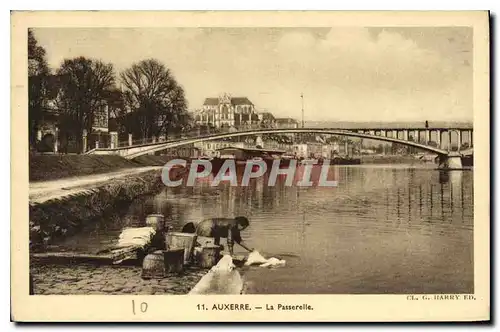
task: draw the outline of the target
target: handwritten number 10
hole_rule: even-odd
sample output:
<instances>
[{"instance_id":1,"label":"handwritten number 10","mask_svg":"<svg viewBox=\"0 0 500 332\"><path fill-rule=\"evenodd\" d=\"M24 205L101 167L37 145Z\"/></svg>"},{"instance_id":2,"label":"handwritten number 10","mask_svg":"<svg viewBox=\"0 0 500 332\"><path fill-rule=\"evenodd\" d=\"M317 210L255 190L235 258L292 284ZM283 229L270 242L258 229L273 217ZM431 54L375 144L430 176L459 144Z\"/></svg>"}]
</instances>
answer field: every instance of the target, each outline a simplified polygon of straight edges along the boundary
<instances>
[{"instance_id":1,"label":"handwritten number 10","mask_svg":"<svg viewBox=\"0 0 500 332\"><path fill-rule=\"evenodd\" d=\"M148 304L146 302L142 302L140 305L140 312L144 313L146 312L148 308ZM136 309L135 302L136 301L132 300L132 308L134 316L136 313Z\"/></svg>"}]
</instances>

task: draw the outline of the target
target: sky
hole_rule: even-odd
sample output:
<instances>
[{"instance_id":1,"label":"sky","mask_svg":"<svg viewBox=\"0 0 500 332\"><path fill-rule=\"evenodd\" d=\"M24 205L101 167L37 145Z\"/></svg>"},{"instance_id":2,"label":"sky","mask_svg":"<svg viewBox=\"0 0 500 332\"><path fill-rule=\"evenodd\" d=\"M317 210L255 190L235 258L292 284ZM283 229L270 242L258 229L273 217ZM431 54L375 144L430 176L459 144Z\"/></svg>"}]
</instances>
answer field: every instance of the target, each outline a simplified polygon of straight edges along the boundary
<instances>
[{"instance_id":1,"label":"sky","mask_svg":"<svg viewBox=\"0 0 500 332\"><path fill-rule=\"evenodd\" d=\"M155 58L164 63L183 87L191 110L200 108L206 97L216 97L223 93L248 97L258 109L270 111L277 117L292 117L301 120L301 93L304 97L304 120L309 121L468 121L472 121L472 29L465 27L425 27L397 28L326 27L322 28L95 28L47 28L33 29L37 40L46 50L49 64L54 71L65 58L84 56L99 59L113 64L117 73L142 59Z\"/></svg>"}]
</instances>

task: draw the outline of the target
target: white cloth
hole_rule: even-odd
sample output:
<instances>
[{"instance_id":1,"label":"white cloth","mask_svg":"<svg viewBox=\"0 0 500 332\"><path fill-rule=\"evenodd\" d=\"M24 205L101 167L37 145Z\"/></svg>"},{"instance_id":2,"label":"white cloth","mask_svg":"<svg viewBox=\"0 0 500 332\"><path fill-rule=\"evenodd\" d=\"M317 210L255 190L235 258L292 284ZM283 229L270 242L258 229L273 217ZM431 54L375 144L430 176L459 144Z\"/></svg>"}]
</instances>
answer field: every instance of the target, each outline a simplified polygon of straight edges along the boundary
<instances>
[{"instance_id":1,"label":"white cloth","mask_svg":"<svg viewBox=\"0 0 500 332\"><path fill-rule=\"evenodd\" d=\"M150 243L152 238L156 232L153 227L141 227L137 228L127 228L123 230L119 237L117 247L121 247L136 246L143 247Z\"/></svg>"},{"instance_id":2,"label":"white cloth","mask_svg":"<svg viewBox=\"0 0 500 332\"><path fill-rule=\"evenodd\" d=\"M215 266L205 275L201 279L189 293L190 294L241 294L243 287L243 281L239 273L236 269L231 256L225 254L221 259L216 266Z\"/></svg>"},{"instance_id":3,"label":"white cloth","mask_svg":"<svg viewBox=\"0 0 500 332\"><path fill-rule=\"evenodd\" d=\"M261 255L258 251L254 251L249 254L247 259L245 263L246 266L254 265L258 265L261 267L265 267L284 266L287 262L274 257L267 259Z\"/></svg>"}]
</instances>

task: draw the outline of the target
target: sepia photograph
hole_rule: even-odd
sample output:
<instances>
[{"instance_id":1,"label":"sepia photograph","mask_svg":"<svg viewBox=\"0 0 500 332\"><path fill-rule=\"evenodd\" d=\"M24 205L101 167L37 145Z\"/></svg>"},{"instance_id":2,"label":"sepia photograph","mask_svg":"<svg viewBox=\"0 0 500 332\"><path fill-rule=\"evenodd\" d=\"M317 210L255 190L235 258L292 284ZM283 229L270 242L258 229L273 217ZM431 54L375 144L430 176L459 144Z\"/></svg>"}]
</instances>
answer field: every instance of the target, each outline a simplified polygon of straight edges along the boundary
<instances>
[{"instance_id":1,"label":"sepia photograph","mask_svg":"<svg viewBox=\"0 0 500 332\"><path fill-rule=\"evenodd\" d=\"M23 246L23 261L12 260L23 271L19 281L19 297L42 305L53 298L63 306L73 299L120 299L106 295L131 296L124 311L157 321L147 314L164 310L143 297L171 305L197 299L189 307L192 316L223 312L227 315L273 315L317 315L332 310L307 297L253 301L254 296L349 295L396 296L403 305L419 306L420 313L435 307L472 306L481 316L465 316L461 319L489 318L489 227L488 12L461 12L438 19L429 13L411 14L421 24L395 24L396 16L373 15L374 21L353 17L315 16L300 13L276 14L243 14L249 19L237 21L238 13L193 13L169 13L180 18L165 24L124 24L126 16L109 13L93 13L97 22L116 15L117 24L89 26L82 21L92 13L51 15L68 18L67 26L36 13L16 13L18 21L15 43L25 58L15 59L23 92L13 125L21 129L12 144L24 157L25 176L16 183L13 165L13 185L23 190L15 204L22 216L12 221L18 235L13 237L13 246ZM230 300L214 300L211 295L238 296ZM260 22L253 25L234 22Z\"/></svg>"}]
</instances>

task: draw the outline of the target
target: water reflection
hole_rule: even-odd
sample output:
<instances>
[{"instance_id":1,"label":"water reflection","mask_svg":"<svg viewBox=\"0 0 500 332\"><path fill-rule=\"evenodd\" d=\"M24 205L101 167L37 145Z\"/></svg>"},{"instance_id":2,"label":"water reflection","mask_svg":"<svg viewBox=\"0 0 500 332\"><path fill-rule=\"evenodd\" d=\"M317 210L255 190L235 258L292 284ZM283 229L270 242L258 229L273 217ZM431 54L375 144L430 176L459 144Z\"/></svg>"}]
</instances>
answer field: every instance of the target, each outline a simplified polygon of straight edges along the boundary
<instances>
[{"instance_id":1,"label":"water reflection","mask_svg":"<svg viewBox=\"0 0 500 332\"><path fill-rule=\"evenodd\" d=\"M247 291L256 293L473 293L473 171L456 171L445 173L423 168L387 167L337 167L338 187L306 187L286 186L283 177L273 187L267 186L269 174L261 178L251 180L248 187L232 187L226 181L215 187L211 187L209 179L199 181L195 187L166 188L159 194L137 200L96 225L89 225L90 231L78 237L79 241L69 240L62 246L80 245L82 251L86 243L111 243L122 227L140 224L148 213L163 213L170 224L177 230L187 222L212 217L248 216L252 224L242 235L251 245L270 255L289 255L286 268L279 270L251 269L243 273L253 286Z\"/></svg>"}]
</instances>

